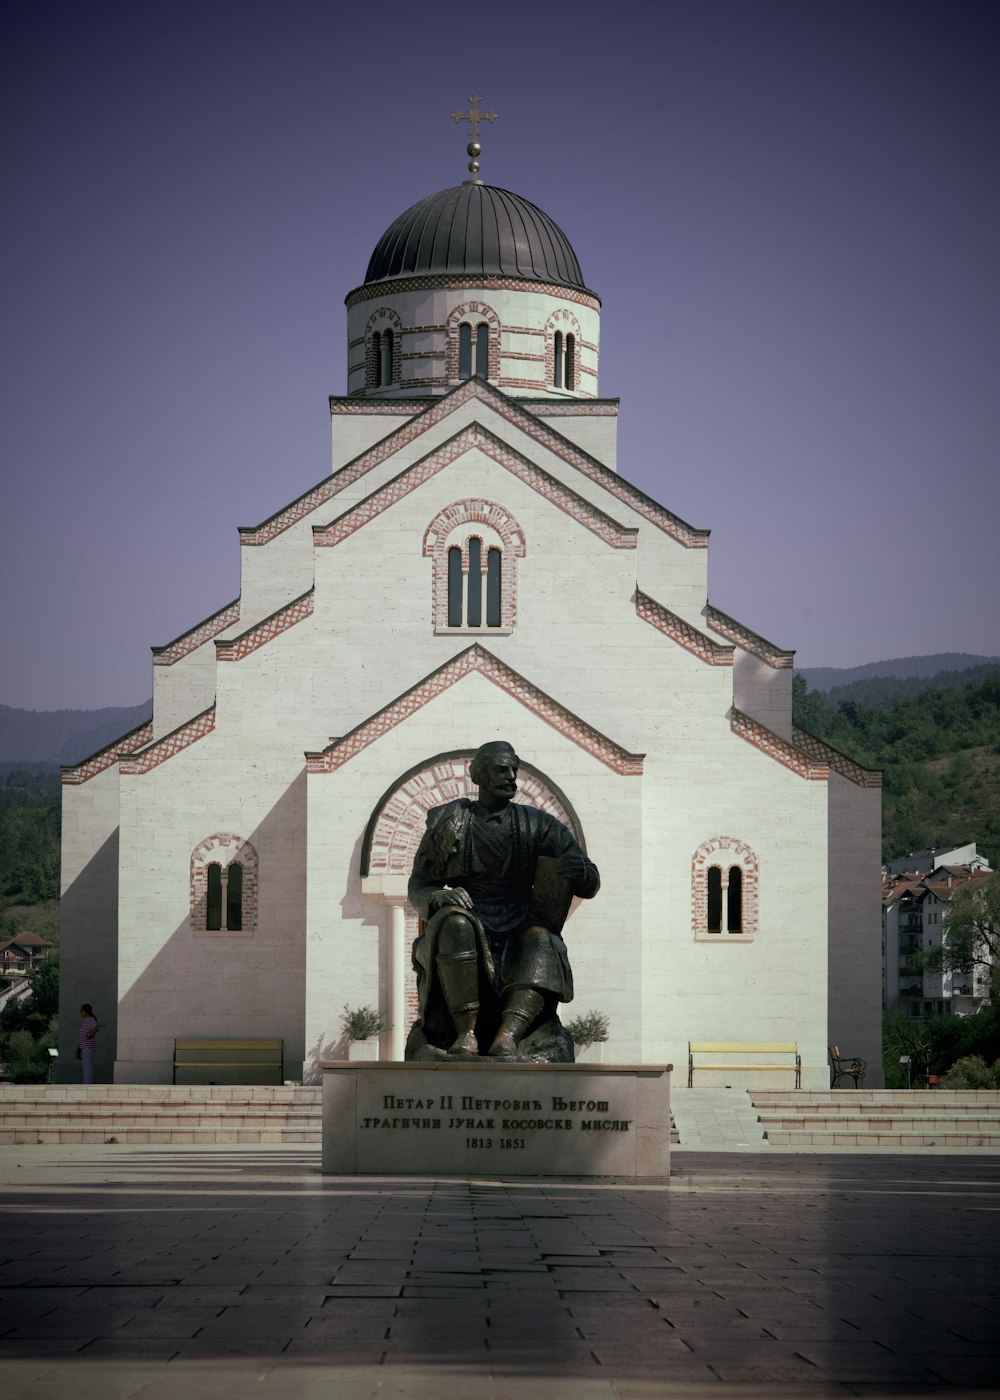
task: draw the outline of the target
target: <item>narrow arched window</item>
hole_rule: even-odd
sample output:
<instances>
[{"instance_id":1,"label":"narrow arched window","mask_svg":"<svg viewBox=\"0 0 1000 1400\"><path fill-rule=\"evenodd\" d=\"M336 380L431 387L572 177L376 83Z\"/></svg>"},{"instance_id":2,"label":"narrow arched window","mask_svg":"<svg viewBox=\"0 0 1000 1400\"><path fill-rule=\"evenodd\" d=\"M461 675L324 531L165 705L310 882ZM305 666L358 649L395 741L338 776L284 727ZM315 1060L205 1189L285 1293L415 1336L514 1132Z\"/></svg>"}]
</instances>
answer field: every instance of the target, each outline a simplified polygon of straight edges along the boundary
<instances>
[{"instance_id":1,"label":"narrow arched window","mask_svg":"<svg viewBox=\"0 0 1000 1400\"><path fill-rule=\"evenodd\" d=\"M243 869L241 864L234 862L227 867L226 874L226 926L228 931L240 931L242 927L243 899Z\"/></svg>"},{"instance_id":2,"label":"narrow arched window","mask_svg":"<svg viewBox=\"0 0 1000 1400\"><path fill-rule=\"evenodd\" d=\"M727 932L742 932L742 870L740 866L734 865L728 871Z\"/></svg>"},{"instance_id":3,"label":"narrow arched window","mask_svg":"<svg viewBox=\"0 0 1000 1400\"><path fill-rule=\"evenodd\" d=\"M553 385L558 388L563 387L564 377L564 367L563 336L561 332L557 331L554 337L553 380Z\"/></svg>"},{"instance_id":4,"label":"narrow arched window","mask_svg":"<svg viewBox=\"0 0 1000 1400\"><path fill-rule=\"evenodd\" d=\"M720 867L714 865L707 870L707 931L712 932L720 932L722 925L722 873Z\"/></svg>"},{"instance_id":5,"label":"narrow arched window","mask_svg":"<svg viewBox=\"0 0 1000 1400\"><path fill-rule=\"evenodd\" d=\"M565 342L565 372L564 385L567 390L573 390L575 386L575 335L567 334Z\"/></svg>"},{"instance_id":6,"label":"narrow arched window","mask_svg":"<svg viewBox=\"0 0 1000 1400\"><path fill-rule=\"evenodd\" d=\"M372 382L376 388L381 384L381 336L379 332L373 332L371 343L372 361Z\"/></svg>"},{"instance_id":7,"label":"narrow arched window","mask_svg":"<svg viewBox=\"0 0 1000 1400\"><path fill-rule=\"evenodd\" d=\"M213 862L207 867L207 888L206 929L211 930L222 930L222 871L219 863Z\"/></svg>"},{"instance_id":8,"label":"narrow arched window","mask_svg":"<svg viewBox=\"0 0 1000 1400\"><path fill-rule=\"evenodd\" d=\"M477 376L487 380L489 371L488 359L489 345L489 328L484 322L477 327L476 336L476 357L475 372Z\"/></svg>"},{"instance_id":9,"label":"narrow arched window","mask_svg":"<svg viewBox=\"0 0 1000 1400\"><path fill-rule=\"evenodd\" d=\"M478 537L473 536L469 539L468 546L469 565L468 576L468 599L467 624L471 627L479 627L482 621L482 546Z\"/></svg>"},{"instance_id":10,"label":"narrow arched window","mask_svg":"<svg viewBox=\"0 0 1000 1400\"><path fill-rule=\"evenodd\" d=\"M462 623L463 579L461 549L457 546L452 546L448 551L447 610L447 626L452 627L460 627Z\"/></svg>"},{"instance_id":11,"label":"narrow arched window","mask_svg":"<svg viewBox=\"0 0 1000 1400\"><path fill-rule=\"evenodd\" d=\"M378 383L383 386L390 385L393 381L393 359L394 337L392 330L386 330L381 337L381 346L379 354L379 374Z\"/></svg>"},{"instance_id":12,"label":"narrow arched window","mask_svg":"<svg viewBox=\"0 0 1000 1400\"><path fill-rule=\"evenodd\" d=\"M487 567L486 627L500 627L502 614L501 600L502 568L502 556L500 548L492 547L488 550Z\"/></svg>"},{"instance_id":13,"label":"narrow arched window","mask_svg":"<svg viewBox=\"0 0 1000 1400\"><path fill-rule=\"evenodd\" d=\"M464 380L472 377L472 326L464 322L459 325L459 378Z\"/></svg>"}]
</instances>

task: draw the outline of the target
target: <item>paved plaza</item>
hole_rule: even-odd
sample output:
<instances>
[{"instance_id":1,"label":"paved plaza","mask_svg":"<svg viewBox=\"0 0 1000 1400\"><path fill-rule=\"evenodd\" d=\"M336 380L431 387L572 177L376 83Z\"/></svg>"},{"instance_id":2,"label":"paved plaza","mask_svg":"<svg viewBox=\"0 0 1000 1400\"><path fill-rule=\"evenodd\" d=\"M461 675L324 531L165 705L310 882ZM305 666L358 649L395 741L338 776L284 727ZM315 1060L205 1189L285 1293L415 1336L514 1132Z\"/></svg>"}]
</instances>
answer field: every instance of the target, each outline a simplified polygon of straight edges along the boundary
<instances>
[{"instance_id":1,"label":"paved plaza","mask_svg":"<svg viewBox=\"0 0 1000 1400\"><path fill-rule=\"evenodd\" d=\"M668 1187L478 1180L335 1179L319 1175L317 1148L166 1149L109 1144L97 1147L11 1147L0 1150L3 1201L0 1390L8 1400L157 1400L318 1399L637 1400L651 1397L1000 1395L1000 1342L997 1325L1000 1159L986 1155L899 1156L676 1152Z\"/></svg>"}]
</instances>

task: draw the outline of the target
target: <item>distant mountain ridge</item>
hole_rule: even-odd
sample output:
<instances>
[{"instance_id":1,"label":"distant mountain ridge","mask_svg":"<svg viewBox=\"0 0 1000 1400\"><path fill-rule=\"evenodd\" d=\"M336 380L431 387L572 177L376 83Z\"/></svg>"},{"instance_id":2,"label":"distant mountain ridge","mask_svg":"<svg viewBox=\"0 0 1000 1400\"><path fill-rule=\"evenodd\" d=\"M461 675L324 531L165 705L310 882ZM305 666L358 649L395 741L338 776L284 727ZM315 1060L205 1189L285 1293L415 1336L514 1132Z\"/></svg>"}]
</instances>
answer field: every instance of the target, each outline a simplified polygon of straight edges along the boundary
<instances>
[{"instance_id":1,"label":"distant mountain ridge","mask_svg":"<svg viewBox=\"0 0 1000 1400\"><path fill-rule=\"evenodd\" d=\"M804 668L797 673L806 681L810 691L825 693L833 703L852 702L874 707L889 706L917 696L929 690L960 690L969 685L979 685L1000 674L1000 658L981 657L962 653L946 653L929 656L902 658L877 662L853 668Z\"/></svg>"},{"instance_id":2,"label":"distant mountain ridge","mask_svg":"<svg viewBox=\"0 0 1000 1400\"><path fill-rule=\"evenodd\" d=\"M110 707L93 710L63 710L47 711L25 710L0 704L0 763L46 767L78 762L144 722L152 712L152 701L132 707Z\"/></svg>"}]
</instances>

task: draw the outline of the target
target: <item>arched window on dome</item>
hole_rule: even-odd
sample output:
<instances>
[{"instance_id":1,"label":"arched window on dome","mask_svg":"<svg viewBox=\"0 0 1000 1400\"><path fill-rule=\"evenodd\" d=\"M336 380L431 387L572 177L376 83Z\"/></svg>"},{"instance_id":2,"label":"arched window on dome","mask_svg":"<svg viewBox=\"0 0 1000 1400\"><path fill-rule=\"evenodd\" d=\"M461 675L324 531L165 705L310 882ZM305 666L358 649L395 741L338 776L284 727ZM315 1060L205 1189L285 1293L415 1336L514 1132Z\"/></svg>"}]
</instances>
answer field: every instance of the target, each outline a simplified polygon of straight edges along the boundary
<instances>
[{"instance_id":1,"label":"arched window on dome","mask_svg":"<svg viewBox=\"0 0 1000 1400\"><path fill-rule=\"evenodd\" d=\"M489 326L482 321L475 328L468 322L462 322L459 327L459 379L466 380L474 376L487 379L489 374Z\"/></svg>"},{"instance_id":2,"label":"arched window on dome","mask_svg":"<svg viewBox=\"0 0 1000 1400\"><path fill-rule=\"evenodd\" d=\"M555 331L553 339L553 387L570 390L575 389L575 380L576 338L574 334Z\"/></svg>"},{"instance_id":3,"label":"arched window on dome","mask_svg":"<svg viewBox=\"0 0 1000 1400\"><path fill-rule=\"evenodd\" d=\"M523 534L515 519L495 502L478 500L454 503L440 512L425 533L423 553L433 559L433 615L435 631L477 631L494 630L506 634L513 629L515 618L516 559L525 553Z\"/></svg>"},{"instance_id":4,"label":"arched window on dome","mask_svg":"<svg viewBox=\"0 0 1000 1400\"><path fill-rule=\"evenodd\" d=\"M393 364L394 336L392 330L387 330L381 333L381 338L376 332L376 339L378 343L376 349L377 377L377 387L391 385L393 381Z\"/></svg>"}]
</instances>

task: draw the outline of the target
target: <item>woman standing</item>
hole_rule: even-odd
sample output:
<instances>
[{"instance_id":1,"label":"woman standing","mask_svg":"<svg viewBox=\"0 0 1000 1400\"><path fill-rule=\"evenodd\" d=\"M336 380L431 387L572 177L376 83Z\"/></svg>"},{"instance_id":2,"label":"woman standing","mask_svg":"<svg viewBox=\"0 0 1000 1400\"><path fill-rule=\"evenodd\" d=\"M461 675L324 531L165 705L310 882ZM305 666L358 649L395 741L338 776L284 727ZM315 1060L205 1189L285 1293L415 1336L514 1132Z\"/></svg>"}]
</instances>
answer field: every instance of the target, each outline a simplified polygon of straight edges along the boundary
<instances>
[{"instance_id":1,"label":"woman standing","mask_svg":"<svg viewBox=\"0 0 1000 1400\"><path fill-rule=\"evenodd\" d=\"M96 1034L100 1028L90 1004L85 1003L80 1007L81 1022L78 1041L77 1058L82 1060L83 1084L94 1084L94 1045Z\"/></svg>"}]
</instances>

